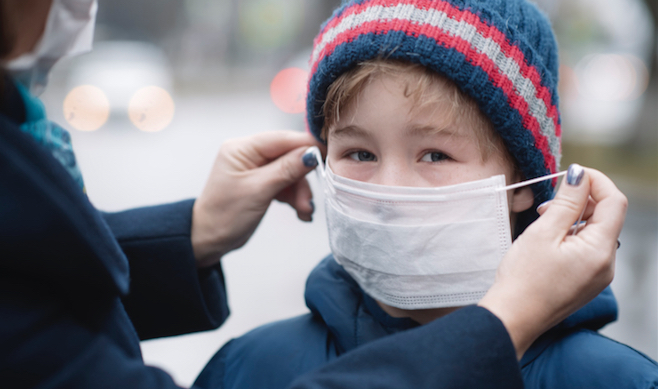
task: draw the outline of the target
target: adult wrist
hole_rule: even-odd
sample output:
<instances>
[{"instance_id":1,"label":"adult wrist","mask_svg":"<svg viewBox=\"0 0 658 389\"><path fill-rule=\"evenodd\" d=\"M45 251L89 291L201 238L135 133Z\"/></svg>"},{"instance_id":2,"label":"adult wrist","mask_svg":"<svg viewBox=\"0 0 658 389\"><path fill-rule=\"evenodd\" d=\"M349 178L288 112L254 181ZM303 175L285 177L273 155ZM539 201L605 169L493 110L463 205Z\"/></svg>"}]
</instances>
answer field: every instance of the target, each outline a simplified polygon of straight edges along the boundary
<instances>
[{"instance_id":1,"label":"adult wrist","mask_svg":"<svg viewBox=\"0 0 658 389\"><path fill-rule=\"evenodd\" d=\"M216 237L222 234L214 229L213 223L207 221L206 213L202 209L201 204L198 201L193 205L192 216L191 242L198 269L212 266L219 262L221 258L225 253L224 249L217 243L223 240Z\"/></svg>"},{"instance_id":2,"label":"adult wrist","mask_svg":"<svg viewBox=\"0 0 658 389\"><path fill-rule=\"evenodd\" d=\"M495 284L477 305L486 309L496 316L504 325L514 346L519 361L532 344L545 330L544 325L533 310L519 303L519 298L512 295L508 292L498 289Z\"/></svg>"}]
</instances>

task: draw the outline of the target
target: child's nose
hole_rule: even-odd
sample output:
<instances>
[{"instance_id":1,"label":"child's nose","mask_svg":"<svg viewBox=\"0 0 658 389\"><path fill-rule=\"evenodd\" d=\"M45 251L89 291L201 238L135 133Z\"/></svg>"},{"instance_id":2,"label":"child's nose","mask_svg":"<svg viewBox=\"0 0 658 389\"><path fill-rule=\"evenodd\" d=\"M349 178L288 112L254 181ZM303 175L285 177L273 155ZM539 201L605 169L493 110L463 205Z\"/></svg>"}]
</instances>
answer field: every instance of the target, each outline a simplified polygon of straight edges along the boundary
<instances>
[{"instance_id":1,"label":"child's nose","mask_svg":"<svg viewBox=\"0 0 658 389\"><path fill-rule=\"evenodd\" d=\"M389 162L381 164L376 174L372 183L390 186L414 186L413 173L404 163Z\"/></svg>"}]
</instances>

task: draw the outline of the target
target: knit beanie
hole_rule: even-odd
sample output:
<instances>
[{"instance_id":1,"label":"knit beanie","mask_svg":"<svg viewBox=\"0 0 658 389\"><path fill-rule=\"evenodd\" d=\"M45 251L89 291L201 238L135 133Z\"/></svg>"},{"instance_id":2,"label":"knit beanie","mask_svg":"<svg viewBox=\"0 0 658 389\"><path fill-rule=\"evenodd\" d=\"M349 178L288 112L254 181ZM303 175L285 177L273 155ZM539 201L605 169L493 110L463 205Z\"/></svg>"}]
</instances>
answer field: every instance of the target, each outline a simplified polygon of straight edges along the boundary
<instances>
[{"instance_id":1,"label":"knit beanie","mask_svg":"<svg viewBox=\"0 0 658 389\"><path fill-rule=\"evenodd\" d=\"M322 27L315 41L310 63L311 69L307 102L307 122L310 132L319 140L324 121L323 108L329 86L342 74L362 62L377 58L402 60L423 65L455 82L460 90L474 98L483 114L491 121L526 178L530 179L557 172L561 156L561 126L557 91L559 62L557 44L547 17L532 4L524 0L352 0L345 2ZM551 198L556 180L533 184L536 205Z\"/></svg>"}]
</instances>

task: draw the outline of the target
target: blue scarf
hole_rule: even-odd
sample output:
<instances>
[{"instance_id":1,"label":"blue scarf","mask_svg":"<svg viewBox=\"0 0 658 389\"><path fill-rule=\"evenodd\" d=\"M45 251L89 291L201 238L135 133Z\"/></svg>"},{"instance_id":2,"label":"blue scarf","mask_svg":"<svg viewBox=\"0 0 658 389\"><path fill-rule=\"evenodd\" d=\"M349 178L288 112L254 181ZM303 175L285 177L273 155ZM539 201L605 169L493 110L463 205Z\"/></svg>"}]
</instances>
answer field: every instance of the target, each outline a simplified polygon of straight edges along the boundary
<instances>
[{"instance_id":1,"label":"blue scarf","mask_svg":"<svg viewBox=\"0 0 658 389\"><path fill-rule=\"evenodd\" d=\"M24 86L17 82L16 85L25 105L26 117L26 122L21 125L20 129L32 137L35 141L43 146L50 151L55 158L68 172L84 192L85 190L83 179L75 158L69 132L55 123L48 120L46 116L46 111L42 102L37 98L31 95Z\"/></svg>"}]
</instances>

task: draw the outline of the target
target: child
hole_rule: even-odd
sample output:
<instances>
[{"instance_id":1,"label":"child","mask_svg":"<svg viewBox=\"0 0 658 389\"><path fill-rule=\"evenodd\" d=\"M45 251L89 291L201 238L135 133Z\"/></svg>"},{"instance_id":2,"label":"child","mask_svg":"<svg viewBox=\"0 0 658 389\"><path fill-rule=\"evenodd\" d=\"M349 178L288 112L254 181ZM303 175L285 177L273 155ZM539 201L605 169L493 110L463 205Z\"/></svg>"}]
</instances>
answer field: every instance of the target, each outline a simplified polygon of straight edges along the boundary
<instances>
[{"instance_id":1,"label":"child","mask_svg":"<svg viewBox=\"0 0 658 389\"><path fill-rule=\"evenodd\" d=\"M326 183L328 225L332 252L309 276L305 295L310 314L264 326L226 344L202 372L196 384L208 388L285 388L299 376L373 340L429 322L463 306L477 302L492 283L497 264L512 239L537 217L536 207L551 197L555 180L545 180L530 186L505 186L558 172L560 153L560 122L557 92L557 48L548 20L526 0L353 0L343 5L325 24L315 42L307 108L310 131L327 144ZM649 388L658 385L657 363L632 349L600 335L595 331L616 319L617 308L609 288L589 304L538 339L520 361L527 388Z\"/></svg>"}]
</instances>

